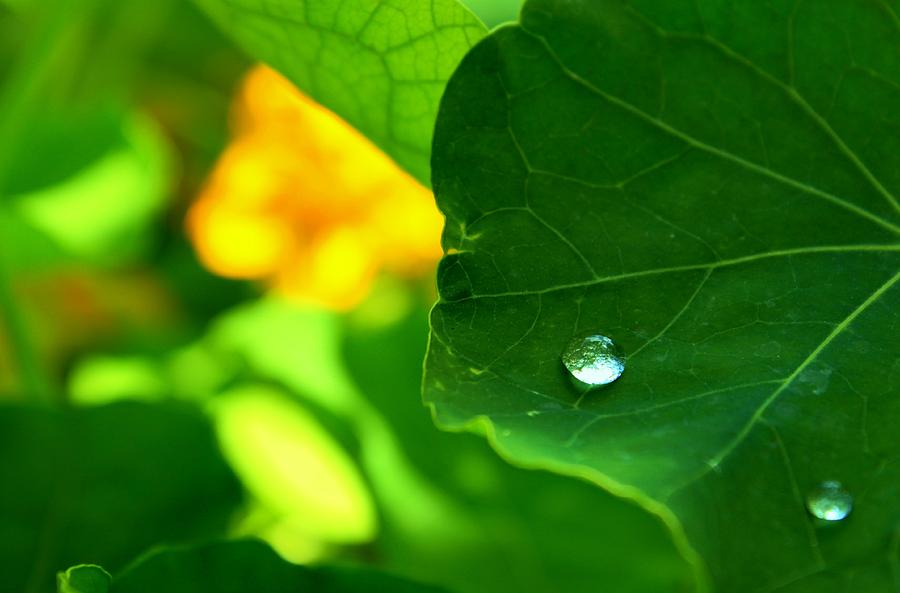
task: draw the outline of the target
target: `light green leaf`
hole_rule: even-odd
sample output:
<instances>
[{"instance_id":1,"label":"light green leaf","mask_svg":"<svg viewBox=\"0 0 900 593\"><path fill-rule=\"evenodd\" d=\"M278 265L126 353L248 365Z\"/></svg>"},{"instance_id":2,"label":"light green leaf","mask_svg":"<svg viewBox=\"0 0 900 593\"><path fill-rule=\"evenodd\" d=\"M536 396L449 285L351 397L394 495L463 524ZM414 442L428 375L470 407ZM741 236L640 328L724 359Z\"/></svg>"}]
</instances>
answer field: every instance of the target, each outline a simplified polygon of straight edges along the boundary
<instances>
[{"instance_id":1,"label":"light green leaf","mask_svg":"<svg viewBox=\"0 0 900 593\"><path fill-rule=\"evenodd\" d=\"M393 593L441 593L442 589L414 583L364 568L319 566L313 568L290 564L281 559L262 542L248 540L242 541L215 543L184 549L163 549L146 557L115 578L111 593L245 593L251 592L308 593L349 593L383 591Z\"/></svg>"},{"instance_id":2,"label":"light green leaf","mask_svg":"<svg viewBox=\"0 0 900 593\"><path fill-rule=\"evenodd\" d=\"M502 454L521 463L585 478L643 505L669 523L686 556L707 569L716 590L732 593L864 590L876 593L895 589L898 561L900 421L900 205L900 33L897 2L798 2L533 0L525 6L521 25L501 29L469 54L447 88L435 135L434 180L437 199L447 218L439 280L441 300L433 313L425 395L443 426L483 428ZM628 353L624 375L610 386L583 395L568 379L559 357L572 336L587 331L609 335ZM856 498L850 517L825 529L805 511L805 495L823 480L840 480Z\"/></svg>"},{"instance_id":3,"label":"light green leaf","mask_svg":"<svg viewBox=\"0 0 900 593\"><path fill-rule=\"evenodd\" d=\"M239 357L252 369L264 376L278 380L295 392L302 394L317 405L339 414L352 414L358 411L358 394L346 375L336 354L339 348L339 322L337 317L321 310L302 307L281 298L268 297L234 308L214 322L206 339L213 351Z\"/></svg>"},{"instance_id":4,"label":"light green leaf","mask_svg":"<svg viewBox=\"0 0 900 593\"><path fill-rule=\"evenodd\" d=\"M377 517L370 493L355 464L341 446L310 413L294 399L277 389L260 384L247 384L234 388L219 396L212 404L212 413L223 453L246 487L267 509L281 520L296 526L298 531L319 541L344 544L357 544L372 541L377 530Z\"/></svg>"},{"instance_id":5,"label":"light green leaf","mask_svg":"<svg viewBox=\"0 0 900 593\"><path fill-rule=\"evenodd\" d=\"M508 22L515 21L518 16L519 10L522 4L522 0L465 0L465 4L486 24L491 27Z\"/></svg>"},{"instance_id":6,"label":"light green leaf","mask_svg":"<svg viewBox=\"0 0 900 593\"><path fill-rule=\"evenodd\" d=\"M57 573L57 589L58 593L108 593L112 578L102 567L95 565L80 565L69 568L64 572Z\"/></svg>"},{"instance_id":7,"label":"light green leaf","mask_svg":"<svg viewBox=\"0 0 900 593\"><path fill-rule=\"evenodd\" d=\"M239 485L219 454L210 427L200 414L182 406L122 403L114 405L57 412L24 407L0 406L0 526L0 591L51 591L56 571L84 560L94 561L115 572L150 547L161 542L179 542L221 533L240 496Z\"/></svg>"},{"instance_id":8,"label":"light green leaf","mask_svg":"<svg viewBox=\"0 0 900 593\"><path fill-rule=\"evenodd\" d=\"M151 402L164 400L171 396L171 391L160 364L147 356L120 356L94 355L78 362L69 373L67 390L71 401L79 405L99 405L127 399Z\"/></svg>"},{"instance_id":9,"label":"light green leaf","mask_svg":"<svg viewBox=\"0 0 900 593\"><path fill-rule=\"evenodd\" d=\"M154 124L144 116L112 108L93 108L86 111L68 110L63 113L51 112L32 122L11 155L6 193L9 201L0 211L3 244L11 269L31 271L77 262L105 266L126 263L145 252L151 241L148 230L167 203L171 170L169 147Z\"/></svg>"},{"instance_id":10,"label":"light green leaf","mask_svg":"<svg viewBox=\"0 0 900 593\"><path fill-rule=\"evenodd\" d=\"M113 123L97 117L81 126L54 120L55 126L43 122L36 133L25 144L15 161L10 213L21 222L21 226L37 230L69 257L98 264L120 263L147 247L147 229L164 207L168 192L170 165L167 145L154 125L146 118L135 115L118 119ZM24 260L34 259L27 245L20 245L21 252L13 255ZM67 150L66 143L79 144L79 150ZM55 155L48 165L46 155ZM16 194L20 186L28 189Z\"/></svg>"},{"instance_id":11,"label":"light green leaf","mask_svg":"<svg viewBox=\"0 0 900 593\"><path fill-rule=\"evenodd\" d=\"M267 2L263 0L196 0L206 11L252 55L277 69L315 100L332 110L365 135L422 183L430 185L429 159L432 134L439 101L447 80L463 56L486 33L483 24L456 0L351 0L343 2L312 0Z\"/></svg>"}]
</instances>

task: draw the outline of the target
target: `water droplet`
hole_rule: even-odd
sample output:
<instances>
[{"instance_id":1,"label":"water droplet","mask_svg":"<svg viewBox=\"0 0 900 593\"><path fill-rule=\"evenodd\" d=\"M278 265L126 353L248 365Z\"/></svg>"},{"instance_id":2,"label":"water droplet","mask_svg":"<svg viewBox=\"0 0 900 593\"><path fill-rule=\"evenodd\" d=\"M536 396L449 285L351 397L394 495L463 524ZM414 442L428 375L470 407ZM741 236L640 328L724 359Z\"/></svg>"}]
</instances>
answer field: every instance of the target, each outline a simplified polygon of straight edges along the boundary
<instances>
[{"instance_id":1,"label":"water droplet","mask_svg":"<svg viewBox=\"0 0 900 593\"><path fill-rule=\"evenodd\" d=\"M808 510L813 516L826 521L839 521L843 519L851 512L853 505L853 496L837 481L828 480L821 483L809 492L806 502Z\"/></svg>"},{"instance_id":2,"label":"water droplet","mask_svg":"<svg viewBox=\"0 0 900 593\"><path fill-rule=\"evenodd\" d=\"M589 387L594 387L608 384L619 378L625 369L625 356L620 347L611 338L598 334L579 336L571 340L562 355L562 362L571 375L579 384Z\"/></svg>"}]
</instances>

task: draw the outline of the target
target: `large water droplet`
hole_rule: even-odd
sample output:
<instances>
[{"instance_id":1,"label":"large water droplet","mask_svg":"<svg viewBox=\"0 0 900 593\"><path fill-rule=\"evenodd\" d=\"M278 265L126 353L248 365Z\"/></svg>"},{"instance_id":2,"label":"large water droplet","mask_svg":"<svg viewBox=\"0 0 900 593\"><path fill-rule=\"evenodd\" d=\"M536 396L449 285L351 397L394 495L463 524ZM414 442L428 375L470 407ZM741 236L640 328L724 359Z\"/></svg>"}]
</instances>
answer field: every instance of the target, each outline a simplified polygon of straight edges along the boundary
<instances>
[{"instance_id":1,"label":"large water droplet","mask_svg":"<svg viewBox=\"0 0 900 593\"><path fill-rule=\"evenodd\" d=\"M619 378L625 369L625 357L623 351L613 340L606 336L598 334L576 336L569 342L562 355L562 362L571 375L579 384L589 387L594 387L608 384Z\"/></svg>"},{"instance_id":2,"label":"large water droplet","mask_svg":"<svg viewBox=\"0 0 900 593\"><path fill-rule=\"evenodd\" d=\"M839 521L843 519L851 512L853 505L853 497L838 481L824 481L809 492L806 502L809 512L815 517L828 521Z\"/></svg>"}]
</instances>

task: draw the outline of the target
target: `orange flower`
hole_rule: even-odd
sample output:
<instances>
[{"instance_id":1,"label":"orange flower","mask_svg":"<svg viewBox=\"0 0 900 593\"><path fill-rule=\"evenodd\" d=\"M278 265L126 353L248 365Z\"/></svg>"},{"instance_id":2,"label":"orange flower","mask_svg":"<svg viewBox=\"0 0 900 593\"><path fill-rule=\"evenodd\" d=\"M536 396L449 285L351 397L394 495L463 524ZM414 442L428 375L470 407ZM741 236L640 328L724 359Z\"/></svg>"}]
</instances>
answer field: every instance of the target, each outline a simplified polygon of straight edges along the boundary
<instances>
[{"instance_id":1,"label":"orange flower","mask_svg":"<svg viewBox=\"0 0 900 593\"><path fill-rule=\"evenodd\" d=\"M214 273L233 278L261 280L281 294L336 309L346 309L362 301L380 271L404 277L418 277L430 272L440 255L439 238L442 221L429 191L396 166L388 157L337 116L298 92L289 82L267 67L258 67L249 73L236 104L235 136L217 164L203 192L188 213L187 229L203 264Z\"/></svg>"}]
</instances>

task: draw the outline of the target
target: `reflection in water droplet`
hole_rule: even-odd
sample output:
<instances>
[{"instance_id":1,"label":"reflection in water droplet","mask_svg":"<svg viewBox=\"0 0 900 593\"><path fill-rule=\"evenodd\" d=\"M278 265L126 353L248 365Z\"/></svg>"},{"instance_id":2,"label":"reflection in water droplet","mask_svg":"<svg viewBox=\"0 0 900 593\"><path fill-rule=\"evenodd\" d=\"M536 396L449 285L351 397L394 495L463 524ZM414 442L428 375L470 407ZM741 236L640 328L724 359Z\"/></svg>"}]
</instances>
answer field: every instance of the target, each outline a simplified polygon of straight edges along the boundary
<instances>
[{"instance_id":1,"label":"reflection in water droplet","mask_svg":"<svg viewBox=\"0 0 900 593\"><path fill-rule=\"evenodd\" d=\"M853 497L838 481L824 481L809 492L806 502L809 512L815 517L828 521L839 521L843 519L851 512L853 505Z\"/></svg>"},{"instance_id":2,"label":"reflection in water droplet","mask_svg":"<svg viewBox=\"0 0 900 593\"><path fill-rule=\"evenodd\" d=\"M595 334L576 337L570 341L562 355L563 364L577 382L588 387L594 387L608 384L619 378L625 369L625 356L620 347L611 339L603 335Z\"/></svg>"}]
</instances>

